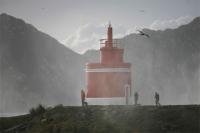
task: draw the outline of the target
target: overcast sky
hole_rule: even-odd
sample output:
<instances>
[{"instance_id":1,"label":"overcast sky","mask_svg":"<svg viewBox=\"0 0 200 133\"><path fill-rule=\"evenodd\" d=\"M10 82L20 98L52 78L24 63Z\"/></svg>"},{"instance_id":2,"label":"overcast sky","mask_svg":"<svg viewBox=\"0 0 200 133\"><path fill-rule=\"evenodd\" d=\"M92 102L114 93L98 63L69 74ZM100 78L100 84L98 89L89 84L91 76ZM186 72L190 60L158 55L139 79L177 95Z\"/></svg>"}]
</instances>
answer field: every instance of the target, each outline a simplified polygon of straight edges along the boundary
<instances>
[{"instance_id":1,"label":"overcast sky","mask_svg":"<svg viewBox=\"0 0 200 133\"><path fill-rule=\"evenodd\" d=\"M200 16L200 0L0 0L0 13L7 13L13 16L21 18L30 23L40 30L50 35L67 46L73 49L77 52L82 53L89 48L98 48L98 39L104 37L106 31L105 26L110 20L112 24L114 29L114 35L117 37L121 37L125 35L135 31L135 29L149 28L154 29L158 29L175 28L181 24L185 24L192 20L195 17Z\"/></svg>"}]
</instances>

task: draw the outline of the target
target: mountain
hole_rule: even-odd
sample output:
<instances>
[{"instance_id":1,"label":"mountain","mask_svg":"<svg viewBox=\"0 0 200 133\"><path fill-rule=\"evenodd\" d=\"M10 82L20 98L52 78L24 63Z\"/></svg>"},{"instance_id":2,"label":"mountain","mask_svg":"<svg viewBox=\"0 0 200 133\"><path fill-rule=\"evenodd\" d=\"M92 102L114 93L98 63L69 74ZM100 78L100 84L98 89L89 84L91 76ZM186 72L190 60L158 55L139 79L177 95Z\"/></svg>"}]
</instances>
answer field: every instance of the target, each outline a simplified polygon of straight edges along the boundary
<instances>
[{"instance_id":1,"label":"mountain","mask_svg":"<svg viewBox=\"0 0 200 133\"><path fill-rule=\"evenodd\" d=\"M120 40L122 45L124 45L125 53L124 57L125 61L132 63L132 86L133 92L135 91L139 92L139 102L143 104L154 104L154 95L155 91L159 92L161 104L195 104L200 103L200 75L200 71L199 67L200 63L200 17L198 17L188 24L183 25L175 29L168 29L161 31L157 31L146 29L142 31L150 35L150 38L145 37L137 34L131 34L124 37ZM88 57L93 56L92 58L94 59L95 52L88 51L84 54ZM98 51L95 55L99 55Z\"/></svg>"},{"instance_id":2,"label":"mountain","mask_svg":"<svg viewBox=\"0 0 200 133\"><path fill-rule=\"evenodd\" d=\"M19 19L6 14L1 14L0 17L0 113L6 112L8 113L25 112L32 107L40 103L47 105L63 104L66 105L80 105L80 89L85 89L85 85L84 64L87 62L97 62L99 59L99 52L94 50L90 50L85 53L86 54L80 55L69 49L48 35L38 30L31 25ZM139 92L139 104L153 104L155 91L159 92L161 104L193 104L200 103L200 90L200 76L199 78L200 71L199 67L200 59L200 16L188 24L179 27L175 29L169 29L162 31L157 31L146 29L142 30L151 36L148 38L136 34L132 34L126 36L119 41L124 45L125 51L124 58L126 62L132 62L132 89Z\"/></svg>"},{"instance_id":3,"label":"mountain","mask_svg":"<svg viewBox=\"0 0 200 133\"><path fill-rule=\"evenodd\" d=\"M83 61L82 56L78 54L67 48L56 40L48 35L44 33L39 31L31 25L26 23L22 20L5 14L0 14L0 76L0 112L23 112L36 105L39 103L50 105L60 104L61 103L65 105L75 105L79 104L79 94L81 86L80 79L83 67L80 66L81 62Z\"/></svg>"}]
</instances>

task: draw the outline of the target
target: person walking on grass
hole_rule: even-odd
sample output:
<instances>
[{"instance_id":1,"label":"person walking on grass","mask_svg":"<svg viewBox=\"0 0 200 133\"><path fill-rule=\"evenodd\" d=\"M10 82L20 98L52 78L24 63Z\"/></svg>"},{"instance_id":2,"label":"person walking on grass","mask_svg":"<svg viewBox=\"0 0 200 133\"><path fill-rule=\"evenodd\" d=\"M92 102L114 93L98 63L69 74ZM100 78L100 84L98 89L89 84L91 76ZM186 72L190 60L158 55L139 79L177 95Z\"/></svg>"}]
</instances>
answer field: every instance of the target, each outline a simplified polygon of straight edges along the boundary
<instances>
[{"instance_id":1,"label":"person walking on grass","mask_svg":"<svg viewBox=\"0 0 200 133\"><path fill-rule=\"evenodd\" d=\"M155 102L156 106L159 106L160 105L159 101L160 97L159 98L159 93L155 92Z\"/></svg>"},{"instance_id":2,"label":"person walking on grass","mask_svg":"<svg viewBox=\"0 0 200 133\"><path fill-rule=\"evenodd\" d=\"M138 99L139 97L138 92L135 92L134 95L134 101L135 105L138 105Z\"/></svg>"},{"instance_id":3,"label":"person walking on grass","mask_svg":"<svg viewBox=\"0 0 200 133\"><path fill-rule=\"evenodd\" d=\"M81 98L82 106L87 105L86 99L85 98L86 96L84 90L81 90Z\"/></svg>"},{"instance_id":4,"label":"person walking on grass","mask_svg":"<svg viewBox=\"0 0 200 133\"><path fill-rule=\"evenodd\" d=\"M84 90L81 90L81 100L82 106L84 106L85 100L85 94Z\"/></svg>"}]
</instances>

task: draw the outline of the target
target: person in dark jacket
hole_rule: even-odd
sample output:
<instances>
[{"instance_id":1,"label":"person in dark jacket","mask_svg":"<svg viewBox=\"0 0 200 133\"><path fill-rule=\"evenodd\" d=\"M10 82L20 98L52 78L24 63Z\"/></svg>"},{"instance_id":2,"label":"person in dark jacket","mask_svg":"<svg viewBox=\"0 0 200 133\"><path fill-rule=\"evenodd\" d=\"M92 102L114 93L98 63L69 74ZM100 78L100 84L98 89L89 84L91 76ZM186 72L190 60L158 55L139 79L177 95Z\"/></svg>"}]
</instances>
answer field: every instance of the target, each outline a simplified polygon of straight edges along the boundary
<instances>
[{"instance_id":1,"label":"person in dark jacket","mask_svg":"<svg viewBox=\"0 0 200 133\"><path fill-rule=\"evenodd\" d=\"M155 93L155 102L156 106L159 106L160 105L159 101L160 97L159 99L159 95L156 91Z\"/></svg>"},{"instance_id":2,"label":"person in dark jacket","mask_svg":"<svg viewBox=\"0 0 200 133\"><path fill-rule=\"evenodd\" d=\"M138 105L138 99L139 97L138 92L135 92L134 95L134 101L135 105Z\"/></svg>"},{"instance_id":3,"label":"person in dark jacket","mask_svg":"<svg viewBox=\"0 0 200 133\"><path fill-rule=\"evenodd\" d=\"M85 100L85 94L84 90L81 90L81 98L82 106L84 106Z\"/></svg>"},{"instance_id":4,"label":"person in dark jacket","mask_svg":"<svg viewBox=\"0 0 200 133\"><path fill-rule=\"evenodd\" d=\"M84 90L81 90L81 98L82 106L87 105L86 98L85 100L86 96Z\"/></svg>"}]
</instances>

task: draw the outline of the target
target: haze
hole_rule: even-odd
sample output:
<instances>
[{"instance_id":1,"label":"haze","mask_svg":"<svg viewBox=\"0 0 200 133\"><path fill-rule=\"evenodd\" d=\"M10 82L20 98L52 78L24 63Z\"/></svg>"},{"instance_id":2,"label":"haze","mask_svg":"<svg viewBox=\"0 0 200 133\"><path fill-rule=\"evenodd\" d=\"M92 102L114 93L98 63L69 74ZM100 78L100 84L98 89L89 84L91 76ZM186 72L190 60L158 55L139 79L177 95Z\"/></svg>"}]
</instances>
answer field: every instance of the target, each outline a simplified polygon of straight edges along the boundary
<instances>
[{"instance_id":1,"label":"haze","mask_svg":"<svg viewBox=\"0 0 200 133\"><path fill-rule=\"evenodd\" d=\"M60 1L52 0L0 0L0 13L6 13L23 19L37 27L40 30L52 36L72 49L79 53L85 52L89 47L93 49L98 49L98 40L103 36L101 31L105 31L105 26L110 20L115 28L115 33L117 37L121 37L125 35L135 31L135 29L140 29L146 27L146 28L157 29L175 28L180 25L187 23L192 20L192 18L196 17L200 15L200 0L147 0L109 0L111 1L103 0L59 0Z\"/></svg>"}]
</instances>

